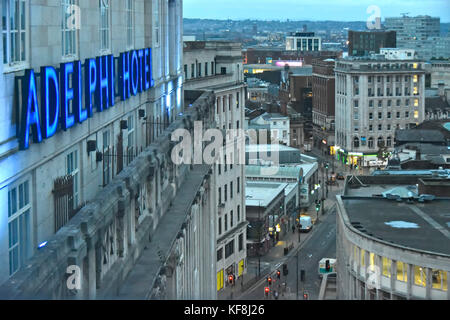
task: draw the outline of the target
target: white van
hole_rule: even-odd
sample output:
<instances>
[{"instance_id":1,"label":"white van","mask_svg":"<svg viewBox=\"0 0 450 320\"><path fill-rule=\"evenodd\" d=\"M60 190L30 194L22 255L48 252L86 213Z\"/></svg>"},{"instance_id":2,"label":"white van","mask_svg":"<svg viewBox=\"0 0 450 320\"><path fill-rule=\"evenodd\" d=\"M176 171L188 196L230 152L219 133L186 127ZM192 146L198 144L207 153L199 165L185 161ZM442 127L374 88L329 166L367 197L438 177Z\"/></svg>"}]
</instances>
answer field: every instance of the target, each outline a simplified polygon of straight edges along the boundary
<instances>
[{"instance_id":1,"label":"white van","mask_svg":"<svg viewBox=\"0 0 450 320\"><path fill-rule=\"evenodd\" d=\"M300 231L303 232L308 232L312 229L313 225L312 224L311 217L306 215L301 215L300 218L300 223L301 227Z\"/></svg>"}]
</instances>

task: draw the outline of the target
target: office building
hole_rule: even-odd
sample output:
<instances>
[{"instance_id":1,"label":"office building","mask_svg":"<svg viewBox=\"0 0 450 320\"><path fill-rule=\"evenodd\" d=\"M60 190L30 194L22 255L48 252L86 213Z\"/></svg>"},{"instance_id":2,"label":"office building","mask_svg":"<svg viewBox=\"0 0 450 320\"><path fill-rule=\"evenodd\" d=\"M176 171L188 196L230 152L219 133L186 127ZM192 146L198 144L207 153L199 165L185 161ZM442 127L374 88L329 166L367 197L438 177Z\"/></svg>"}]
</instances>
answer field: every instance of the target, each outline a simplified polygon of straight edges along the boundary
<instances>
[{"instance_id":1,"label":"office building","mask_svg":"<svg viewBox=\"0 0 450 320\"><path fill-rule=\"evenodd\" d=\"M316 36L314 32L293 32L286 36L286 51L322 51L322 39L320 36Z\"/></svg>"},{"instance_id":2,"label":"office building","mask_svg":"<svg viewBox=\"0 0 450 320\"><path fill-rule=\"evenodd\" d=\"M395 130L407 128L417 125L425 119L425 72L422 61L413 59L409 60L387 60L383 54L369 57L350 57L336 61L336 112L335 125L336 157L344 163L362 166L368 166L378 160L378 151L383 148L392 151Z\"/></svg>"},{"instance_id":3,"label":"office building","mask_svg":"<svg viewBox=\"0 0 450 320\"><path fill-rule=\"evenodd\" d=\"M184 86L186 94L190 91L213 92L216 98L214 106L211 111L213 120L212 127L223 130L224 134L227 130L244 129L245 113L244 103L246 86L244 81L242 54L242 49L239 43L215 41L197 41L195 42L184 42L184 60L185 82ZM228 276L234 275L237 282L242 280L247 270L246 228L247 224L245 206L245 177L244 164L236 161L239 157L236 150L235 157L231 163L224 160L216 162L212 169L212 174L216 182L211 187L215 195L216 205L210 217L214 224L214 233L210 234L210 238L214 240L215 252L215 258L214 265L216 281L216 287L219 297L228 283Z\"/></svg>"},{"instance_id":4,"label":"office building","mask_svg":"<svg viewBox=\"0 0 450 320\"><path fill-rule=\"evenodd\" d=\"M396 48L396 31L355 31L349 30L348 35L348 50L349 56L365 56L371 53L380 53L380 48Z\"/></svg>"}]
</instances>

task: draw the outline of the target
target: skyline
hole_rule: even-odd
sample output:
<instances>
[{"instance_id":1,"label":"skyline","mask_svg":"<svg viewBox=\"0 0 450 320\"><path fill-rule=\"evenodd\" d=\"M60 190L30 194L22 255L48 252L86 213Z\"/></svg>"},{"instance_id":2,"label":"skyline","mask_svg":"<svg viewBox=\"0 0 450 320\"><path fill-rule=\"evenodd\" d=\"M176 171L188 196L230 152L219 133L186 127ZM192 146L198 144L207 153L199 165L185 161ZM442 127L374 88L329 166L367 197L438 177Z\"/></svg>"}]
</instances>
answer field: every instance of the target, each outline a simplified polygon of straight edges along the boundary
<instances>
[{"instance_id":1,"label":"skyline","mask_svg":"<svg viewBox=\"0 0 450 320\"><path fill-rule=\"evenodd\" d=\"M273 1L265 0L258 0L258 8L252 4L253 0L241 0L215 1L213 8L210 1L206 0L189 0L184 2L183 11L183 18L213 19L228 20L226 19L239 20L285 20L287 19L295 21L307 20L312 21L365 21L377 12L367 9L371 6L377 6L380 10L380 15L383 21L386 17L393 17L400 16L404 13L408 13L409 16L426 15L440 18L442 23L446 23L450 22L450 1L444 0L427 0L426 2L419 0L379 0L375 1L371 0L360 0L356 5L354 0L340 0L336 1L328 0L323 0L318 3L305 0L277 0L275 7ZM331 9L323 11L324 7ZM239 8L242 10L235 10Z\"/></svg>"}]
</instances>

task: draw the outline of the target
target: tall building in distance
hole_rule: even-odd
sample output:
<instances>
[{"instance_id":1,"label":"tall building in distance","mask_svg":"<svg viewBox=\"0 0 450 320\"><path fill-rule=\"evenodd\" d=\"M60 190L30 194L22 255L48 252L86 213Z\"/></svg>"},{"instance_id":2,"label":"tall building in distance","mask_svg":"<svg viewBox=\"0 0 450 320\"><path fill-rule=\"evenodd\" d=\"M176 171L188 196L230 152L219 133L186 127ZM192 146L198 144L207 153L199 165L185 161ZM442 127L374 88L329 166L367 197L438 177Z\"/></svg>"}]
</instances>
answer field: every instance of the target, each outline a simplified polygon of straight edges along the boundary
<instances>
[{"instance_id":1,"label":"tall building in distance","mask_svg":"<svg viewBox=\"0 0 450 320\"><path fill-rule=\"evenodd\" d=\"M286 38L286 50L289 51L322 51L322 39L320 36L316 36L314 32L291 32Z\"/></svg>"},{"instance_id":2,"label":"tall building in distance","mask_svg":"<svg viewBox=\"0 0 450 320\"><path fill-rule=\"evenodd\" d=\"M397 47L404 49L415 49L420 59L428 60L434 58L450 58L450 36L443 37L440 33L440 18L423 15L423 16L410 17L406 16L400 17L389 17L385 19L384 26L386 30L395 31L397 35Z\"/></svg>"},{"instance_id":3,"label":"tall building in distance","mask_svg":"<svg viewBox=\"0 0 450 320\"><path fill-rule=\"evenodd\" d=\"M334 70L335 66L335 59L330 59L320 60L318 59L313 61L312 91L313 97L313 106L312 113L314 145L320 149L324 149L328 152L333 151L329 148L335 145L334 132L335 134L335 74Z\"/></svg>"},{"instance_id":4,"label":"tall building in distance","mask_svg":"<svg viewBox=\"0 0 450 320\"><path fill-rule=\"evenodd\" d=\"M407 128L423 122L425 115L425 71L423 67L423 61L412 58L408 60L401 59L391 56L387 59L383 54L367 57L350 57L337 60L335 69L336 75L336 102L335 137L339 160L355 165L368 166L370 161L377 161L377 154L380 149L385 148L392 150L395 130ZM400 51L398 56L405 56Z\"/></svg>"},{"instance_id":5,"label":"tall building in distance","mask_svg":"<svg viewBox=\"0 0 450 320\"><path fill-rule=\"evenodd\" d=\"M380 31L376 30L372 31L354 31L350 30L348 33L348 54L351 56L365 56L371 53L379 53L381 48L396 48L396 31Z\"/></svg>"},{"instance_id":6,"label":"tall building in distance","mask_svg":"<svg viewBox=\"0 0 450 320\"><path fill-rule=\"evenodd\" d=\"M245 111L244 105L245 99L245 88L243 68L242 49L240 43L220 41L196 41L194 42L184 42L184 51L183 55L186 93L198 91L212 92L215 96L215 104L211 111L213 119L213 127L226 131L232 129L244 129ZM209 235L214 242L214 273L216 280L217 295L219 298L228 282L228 277L233 275L237 281L241 281L247 269L247 262L246 236L247 224L245 206L245 166L235 161L228 163L223 160L212 166L212 175L216 184L211 185L211 191L215 196L215 204L210 217L214 224L214 232Z\"/></svg>"}]
</instances>

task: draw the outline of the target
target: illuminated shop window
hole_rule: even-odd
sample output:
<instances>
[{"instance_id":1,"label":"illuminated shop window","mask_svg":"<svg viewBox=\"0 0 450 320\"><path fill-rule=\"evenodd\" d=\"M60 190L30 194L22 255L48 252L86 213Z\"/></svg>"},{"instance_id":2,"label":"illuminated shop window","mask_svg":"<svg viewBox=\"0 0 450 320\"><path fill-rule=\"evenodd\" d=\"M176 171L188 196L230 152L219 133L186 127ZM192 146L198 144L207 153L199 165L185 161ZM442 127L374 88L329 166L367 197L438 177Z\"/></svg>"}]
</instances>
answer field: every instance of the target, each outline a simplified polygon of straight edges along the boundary
<instances>
[{"instance_id":1,"label":"illuminated shop window","mask_svg":"<svg viewBox=\"0 0 450 320\"><path fill-rule=\"evenodd\" d=\"M389 259L385 257L382 257L382 274L385 276L390 278L391 276L391 267L392 261Z\"/></svg>"},{"instance_id":2,"label":"illuminated shop window","mask_svg":"<svg viewBox=\"0 0 450 320\"><path fill-rule=\"evenodd\" d=\"M405 282L407 282L407 265L404 263L400 261L397 261L397 280Z\"/></svg>"},{"instance_id":3,"label":"illuminated shop window","mask_svg":"<svg viewBox=\"0 0 450 320\"><path fill-rule=\"evenodd\" d=\"M426 272L425 268L417 266L414 266L414 284L425 287L426 285Z\"/></svg>"},{"instance_id":4,"label":"illuminated shop window","mask_svg":"<svg viewBox=\"0 0 450 320\"><path fill-rule=\"evenodd\" d=\"M360 265L362 266L365 266L365 251L364 249L360 249L360 263L361 261Z\"/></svg>"}]
</instances>

